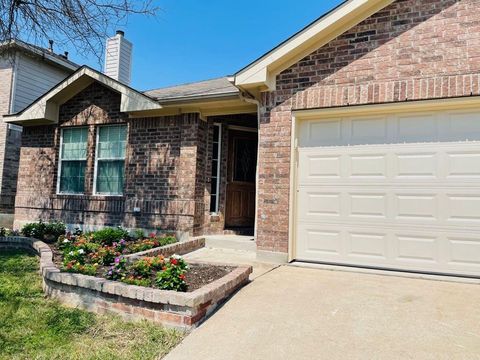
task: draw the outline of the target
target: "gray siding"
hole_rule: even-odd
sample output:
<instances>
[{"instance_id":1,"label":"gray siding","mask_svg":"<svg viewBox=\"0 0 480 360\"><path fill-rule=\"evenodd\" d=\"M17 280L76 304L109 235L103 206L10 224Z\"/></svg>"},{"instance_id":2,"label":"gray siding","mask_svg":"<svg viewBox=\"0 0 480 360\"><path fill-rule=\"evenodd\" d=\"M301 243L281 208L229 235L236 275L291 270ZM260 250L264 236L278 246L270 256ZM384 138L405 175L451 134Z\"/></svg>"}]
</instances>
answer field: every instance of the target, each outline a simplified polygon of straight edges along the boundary
<instances>
[{"instance_id":1,"label":"gray siding","mask_svg":"<svg viewBox=\"0 0 480 360\"><path fill-rule=\"evenodd\" d=\"M58 68L43 61L35 59L23 54L19 54L15 76L15 87L13 99L13 111L14 113L22 110L29 105L35 100L50 90L54 86L66 78L70 73L69 71Z\"/></svg>"}]
</instances>

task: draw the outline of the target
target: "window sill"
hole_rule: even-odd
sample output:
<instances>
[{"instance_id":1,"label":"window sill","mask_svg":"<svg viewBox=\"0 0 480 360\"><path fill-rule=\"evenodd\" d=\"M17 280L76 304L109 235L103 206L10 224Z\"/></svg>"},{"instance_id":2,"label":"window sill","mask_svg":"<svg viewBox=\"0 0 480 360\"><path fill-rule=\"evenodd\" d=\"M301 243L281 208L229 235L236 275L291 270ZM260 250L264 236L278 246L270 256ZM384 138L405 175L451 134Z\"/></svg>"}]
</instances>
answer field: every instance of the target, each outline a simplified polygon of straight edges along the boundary
<instances>
[{"instance_id":1,"label":"window sill","mask_svg":"<svg viewBox=\"0 0 480 360\"><path fill-rule=\"evenodd\" d=\"M91 195L85 194L75 194L57 193L59 194L55 194L55 198L62 199L72 198L75 199L96 200L105 200L109 199L114 200L122 200L126 199L126 195L110 195L90 194Z\"/></svg>"}]
</instances>

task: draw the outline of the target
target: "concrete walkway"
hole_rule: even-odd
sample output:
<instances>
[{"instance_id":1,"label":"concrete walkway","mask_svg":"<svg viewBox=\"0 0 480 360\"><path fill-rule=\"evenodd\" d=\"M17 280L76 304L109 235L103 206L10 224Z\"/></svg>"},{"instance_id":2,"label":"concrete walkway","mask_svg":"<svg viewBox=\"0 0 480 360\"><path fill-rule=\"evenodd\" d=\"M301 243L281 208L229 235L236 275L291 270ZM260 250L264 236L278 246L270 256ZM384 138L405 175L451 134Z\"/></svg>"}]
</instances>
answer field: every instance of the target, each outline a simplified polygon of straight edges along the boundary
<instances>
[{"instance_id":1,"label":"concrete walkway","mask_svg":"<svg viewBox=\"0 0 480 360\"><path fill-rule=\"evenodd\" d=\"M259 359L264 360L343 359L480 359L480 285L436 281L282 266L262 275L238 293L198 329L194 331L175 349L167 356L166 360L198 360Z\"/></svg>"},{"instance_id":2,"label":"concrete walkway","mask_svg":"<svg viewBox=\"0 0 480 360\"><path fill-rule=\"evenodd\" d=\"M250 276L250 281L270 271L280 265L270 263L260 262L256 260L256 253L252 251L246 251L230 249L210 248L203 248L201 249L183 256L187 260L194 260L207 262L243 265L249 265L253 267L253 272Z\"/></svg>"}]
</instances>

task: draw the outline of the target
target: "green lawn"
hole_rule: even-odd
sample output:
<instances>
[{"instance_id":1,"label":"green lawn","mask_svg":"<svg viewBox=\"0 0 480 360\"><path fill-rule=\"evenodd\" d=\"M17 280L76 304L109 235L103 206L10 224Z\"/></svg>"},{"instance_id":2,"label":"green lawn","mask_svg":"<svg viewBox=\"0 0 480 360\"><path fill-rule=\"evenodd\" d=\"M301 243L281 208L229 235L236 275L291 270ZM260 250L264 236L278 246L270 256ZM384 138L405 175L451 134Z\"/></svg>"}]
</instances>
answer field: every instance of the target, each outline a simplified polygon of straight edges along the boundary
<instances>
[{"instance_id":1,"label":"green lawn","mask_svg":"<svg viewBox=\"0 0 480 360\"><path fill-rule=\"evenodd\" d=\"M165 329L146 322L138 323L127 323L116 317L95 315L81 310L65 308L55 301L45 298L41 286L41 280L38 272L38 258L22 252L1 252L0 257L0 359L66 359L156 359L168 353L183 337L182 333Z\"/></svg>"}]
</instances>

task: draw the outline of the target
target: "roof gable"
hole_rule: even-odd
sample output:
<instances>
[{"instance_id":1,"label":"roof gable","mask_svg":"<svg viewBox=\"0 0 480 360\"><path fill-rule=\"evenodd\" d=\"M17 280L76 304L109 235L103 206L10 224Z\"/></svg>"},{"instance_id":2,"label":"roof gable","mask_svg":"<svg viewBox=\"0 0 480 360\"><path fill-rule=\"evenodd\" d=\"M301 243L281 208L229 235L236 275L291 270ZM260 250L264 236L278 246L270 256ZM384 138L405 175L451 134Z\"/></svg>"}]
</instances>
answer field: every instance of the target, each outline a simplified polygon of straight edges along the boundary
<instances>
[{"instance_id":1,"label":"roof gable","mask_svg":"<svg viewBox=\"0 0 480 360\"><path fill-rule=\"evenodd\" d=\"M314 22L266 54L235 74L235 85L247 90L255 92L256 91L274 90L276 86L276 75L297 62L315 50L329 42L377 12L395 1L396 0L348 0L333 10Z\"/></svg>"},{"instance_id":2,"label":"roof gable","mask_svg":"<svg viewBox=\"0 0 480 360\"><path fill-rule=\"evenodd\" d=\"M149 97L89 67L83 66L69 77L60 83L19 113L4 116L4 121L8 123L12 123L24 126L58 123L60 106L90 85L94 82L100 83L121 95L120 112L132 113L144 111L161 109L162 106Z\"/></svg>"}]
</instances>

